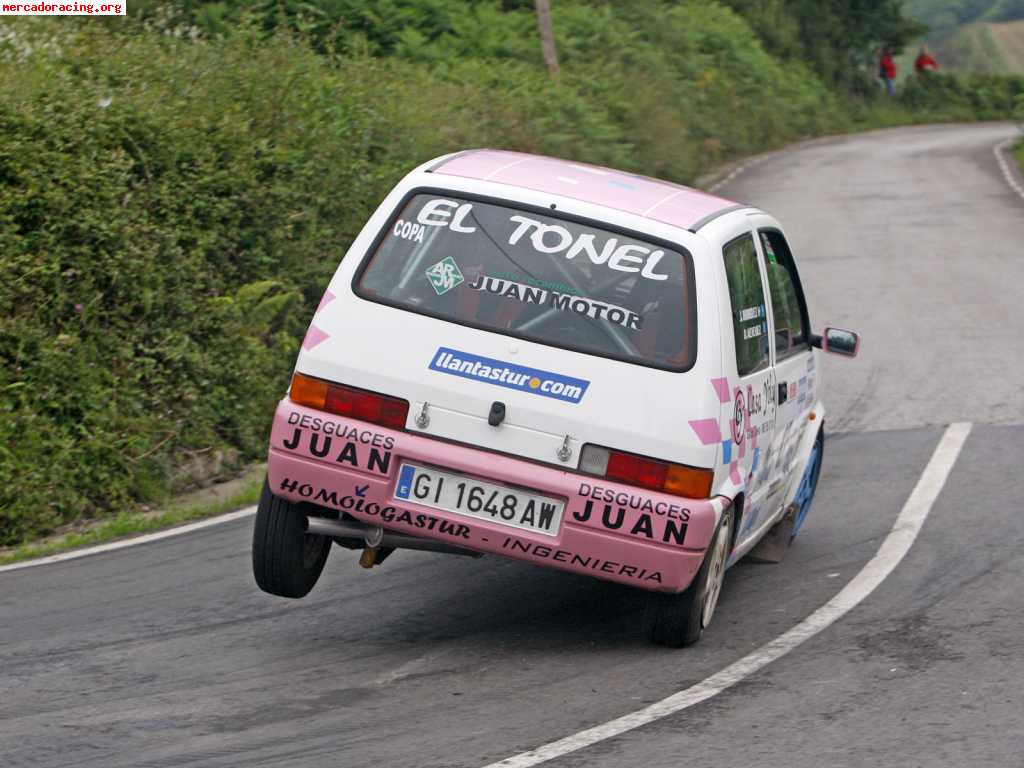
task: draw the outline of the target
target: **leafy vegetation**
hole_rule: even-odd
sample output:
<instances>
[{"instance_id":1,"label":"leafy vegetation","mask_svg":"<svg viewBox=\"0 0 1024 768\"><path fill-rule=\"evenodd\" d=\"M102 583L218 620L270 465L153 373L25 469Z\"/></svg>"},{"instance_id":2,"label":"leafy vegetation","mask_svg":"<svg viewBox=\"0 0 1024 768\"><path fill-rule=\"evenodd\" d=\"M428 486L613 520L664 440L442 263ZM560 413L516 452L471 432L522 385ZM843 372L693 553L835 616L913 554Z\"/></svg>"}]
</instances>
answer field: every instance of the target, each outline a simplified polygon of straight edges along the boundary
<instances>
[{"instance_id":1,"label":"leafy vegetation","mask_svg":"<svg viewBox=\"0 0 1024 768\"><path fill-rule=\"evenodd\" d=\"M907 0L904 4L908 15L918 19L929 25L933 31L942 31L979 21L994 22L1006 21L1024 18L1024 0Z\"/></svg>"},{"instance_id":2,"label":"leafy vegetation","mask_svg":"<svg viewBox=\"0 0 1024 768\"><path fill-rule=\"evenodd\" d=\"M908 13L929 27L928 39L943 66L947 68L988 73L1024 73L1024 0L907 0L905 6Z\"/></svg>"},{"instance_id":3,"label":"leafy vegetation","mask_svg":"<svg viewBox=\"0 0 1024 768\"><path fill-rule=\"evenodd\" d=\"M861 0L857 3L846 0L724 0L727 4L739 11L764 38L770 51L787 59L806 61L830 85L854 92L863 92L873 87L875 66L872 50L880 45L900 48L925 30L921 24L903 14L900 0Z\"/></svg>"},{"instance_id":4,"label":"leafy vegetation","mask_svg":"<svg viewBox=\"0 0 1024 768\"><path fill-rule=\"evenodd\" d=\"M723 161L822 133L919 120L997 116L1021 89L1019 81L936 80L907 91L901 102L836 91L797 53L784 48L814 26L801 15L772 56L744 16L716 3L559 0L556 21L563 76L554 82L542 67L530 4L510 0L343 0L158 4L138 0L132 21L4 19L0 38L0 544L17 544L73 521L127 512L182 488L221 477L263 454L273 404L285 389L300 339L323 286L366 218L390 186L412 166L448 150L485 145L546 153L687 182ZM777 10L788 20L797 3Z\"/></svg>"}]
</instances>

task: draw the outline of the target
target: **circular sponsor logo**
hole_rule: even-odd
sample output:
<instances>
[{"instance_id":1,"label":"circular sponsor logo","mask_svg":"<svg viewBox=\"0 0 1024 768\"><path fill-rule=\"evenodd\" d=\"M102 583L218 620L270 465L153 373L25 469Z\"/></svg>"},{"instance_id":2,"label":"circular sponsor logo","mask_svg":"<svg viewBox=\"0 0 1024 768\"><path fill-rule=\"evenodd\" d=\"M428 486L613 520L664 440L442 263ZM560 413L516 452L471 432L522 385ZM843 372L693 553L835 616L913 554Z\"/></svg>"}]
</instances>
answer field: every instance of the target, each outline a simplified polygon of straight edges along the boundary
<instances>
[{"instance_id":1,"label":"circular sponsor logo","mask_svg":"<svg viewBox=\"0 0 1024 768\"><path fill-rule=\"evenodd\" d=\"M744 437L746 416L745 400L742 392L737 392L734 401L734 413L731 425L733 441L738 445L742 442Z\"/></svg>"}]
</instances>

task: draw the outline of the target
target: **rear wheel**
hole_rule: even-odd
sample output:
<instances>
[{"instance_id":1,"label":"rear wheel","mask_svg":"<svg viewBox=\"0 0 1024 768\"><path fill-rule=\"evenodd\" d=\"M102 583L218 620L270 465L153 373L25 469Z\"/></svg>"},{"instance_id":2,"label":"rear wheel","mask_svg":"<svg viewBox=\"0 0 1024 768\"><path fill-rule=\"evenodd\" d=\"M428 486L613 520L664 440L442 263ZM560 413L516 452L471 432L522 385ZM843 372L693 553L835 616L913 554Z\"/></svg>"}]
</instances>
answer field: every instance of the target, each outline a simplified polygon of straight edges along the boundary
<instances>
[{"instance_id":1,"label":"rear wheel","mask_svg":"<svg viewBox=\"0 0 1024 768\"><path fill-rule=\"evenodd\" d=\"M331 542L328 537L308 534L305 529L305 515L300 506L272 495L266 482L257 509L253 536L252 555L253 571L257 585L265 592L284 597L303 598L317 582L330 551Z\"/></svg>"},{"instance_id":2,"label":"rear wheel","mask_svg":"<svg viewBox=\"0 0 1024 768\"><path fill-rule=\"evenodd\" d=\"M692 645L700 639L704 628L709 625L717 605L723 583L729 549L732 541L733 511L730 507L723 514L704 561L693 582L684 592L676 594L649 593L643 619L643 630L646 638L652 643L676 647Z\"/></svg>"}]
</instances>

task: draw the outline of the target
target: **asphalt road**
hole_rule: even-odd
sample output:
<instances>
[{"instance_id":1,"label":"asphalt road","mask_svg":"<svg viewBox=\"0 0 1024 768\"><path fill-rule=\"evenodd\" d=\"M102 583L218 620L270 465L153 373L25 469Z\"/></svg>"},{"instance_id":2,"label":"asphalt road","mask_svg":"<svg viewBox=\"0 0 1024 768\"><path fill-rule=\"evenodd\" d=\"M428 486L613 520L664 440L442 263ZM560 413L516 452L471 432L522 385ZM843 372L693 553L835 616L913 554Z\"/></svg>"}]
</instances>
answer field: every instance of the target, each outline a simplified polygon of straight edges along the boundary
<instances>
[{"instance_id":1,"label":"asphalt road","mask_svg":"<svg viewBox=\"0 0 1024 768\"><path fill-rule=\"evenodd\" d=\"M255 589L249 567L251 519L103 555L0 574L0 766L379 766L421 768L482 766L629 712L702 680L787 630L836 594L876 552L950 421L976 424L917 541L894 573L856 609L791 653L708 702L548 763L554 768L699 765L764 766L1024 766L1024 514L1024 363L1020 354L1024 335L1024 204L1001 175L991 148L1014 130L1005 124L895 130L812 144L769 158L737 177L722 193L764 207L784 221L800 265L814 323L853 327L866 337L860 359L827 361L824 380L832 437L812 517L783 564L739 565L730 571L715 621L698 647L681 651L650 647L639 637L640 603L629 589L504 561L397 553L381 569L359 570L354 555L335 548L318 588L302 602L273 599Z\"/></svg>"}]
</instances>

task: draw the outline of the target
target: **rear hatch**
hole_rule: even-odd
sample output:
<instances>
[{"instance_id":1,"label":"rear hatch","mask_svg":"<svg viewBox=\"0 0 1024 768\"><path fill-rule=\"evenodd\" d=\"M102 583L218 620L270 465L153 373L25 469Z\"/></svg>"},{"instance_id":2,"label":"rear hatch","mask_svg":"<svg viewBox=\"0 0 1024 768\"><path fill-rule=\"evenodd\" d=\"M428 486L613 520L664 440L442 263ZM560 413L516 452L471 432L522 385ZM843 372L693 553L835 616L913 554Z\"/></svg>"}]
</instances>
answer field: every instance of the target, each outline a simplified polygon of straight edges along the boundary
<instances>
[{"instance_id":1,"label":"rear hatch","mask_svg":"<svg viewBox=\"0 0 1024 768\"><path fill-rule=\"evenodd\" d=\"M313 322L297 367L304 373L406 399L411 403L408 427L412 431L563 466L575 467L584 442L699 466L712 466L715 453L695 437L688 420L718 415L720 405L711 388L696 381L697 313L692 257L681 246L540 210L498 202L426 192L409 196L356 270L341 268ZM503 410L499 426L488 423Z\"/></svg>"}]
</instances>

